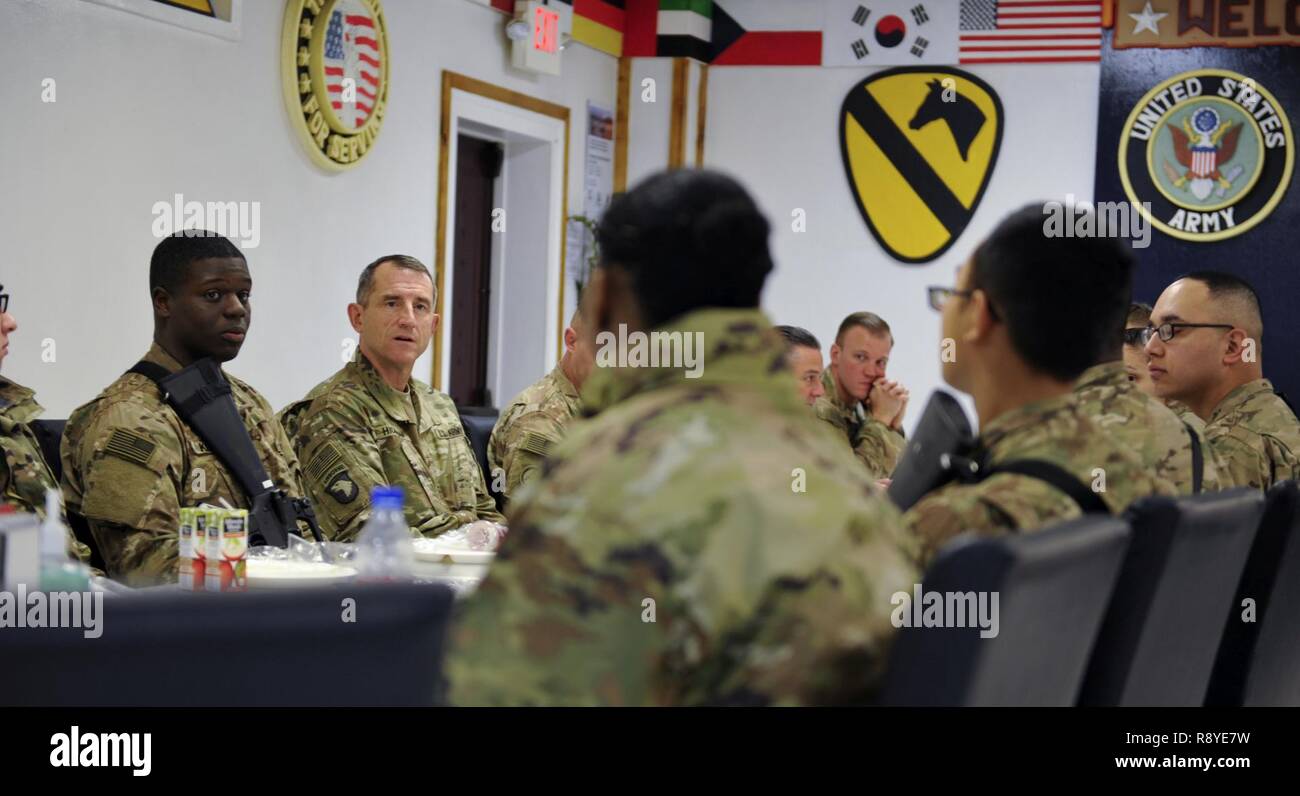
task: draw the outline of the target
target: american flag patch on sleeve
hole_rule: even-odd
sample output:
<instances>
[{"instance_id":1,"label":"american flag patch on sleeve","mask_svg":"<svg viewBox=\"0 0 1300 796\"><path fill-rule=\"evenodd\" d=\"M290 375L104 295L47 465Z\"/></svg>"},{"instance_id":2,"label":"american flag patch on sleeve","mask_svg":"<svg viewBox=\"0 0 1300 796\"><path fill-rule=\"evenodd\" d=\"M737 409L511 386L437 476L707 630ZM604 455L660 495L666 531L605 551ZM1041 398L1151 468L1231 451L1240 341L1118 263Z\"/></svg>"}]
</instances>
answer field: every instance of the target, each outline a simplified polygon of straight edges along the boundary
<instances>
[{"instance_id":1,"label":"american flag patch on sleeve","mask_svg":"<svg viewBox=\"0 0 1300 796\"><path fill-rule=\"evenodd\" d=\"M139 434L125 429L117 429L112 432L104 449L106 454L115 456L124 460L147 467L157 447L156 444Z\"/></svg>"}]
</instances>

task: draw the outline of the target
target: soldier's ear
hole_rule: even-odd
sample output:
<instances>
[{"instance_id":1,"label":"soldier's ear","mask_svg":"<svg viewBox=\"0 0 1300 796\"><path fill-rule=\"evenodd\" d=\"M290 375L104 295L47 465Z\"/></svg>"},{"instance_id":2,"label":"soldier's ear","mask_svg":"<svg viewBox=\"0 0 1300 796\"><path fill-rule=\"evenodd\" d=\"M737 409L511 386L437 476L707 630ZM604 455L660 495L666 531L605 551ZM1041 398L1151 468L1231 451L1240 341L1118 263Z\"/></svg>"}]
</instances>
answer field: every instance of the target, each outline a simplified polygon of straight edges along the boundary
<instances>
[{"instance_id":1,"label":"soldier's ear","mask_svg":"<svg viewBox=\"0 0 1300 796\"><path fill-rule=\"evenodd\" d=\"M363 311L363 307L359 304L354 302L349 304L347 308L347 312L350 323L355 332L361 333L361 319Z\"/></svg>"},{"instance_id":2,"label":"soldier's ear","mask_svg":"<svg viewBox=\"0 0 1300 796\"><path fill-rule=\"evenodd\" d=\"M1230 331L1226 337L1226 349L1223 356L1223 363L1228 365L1235 364L1242 361L1247 335L1243 329L1235 328Z\"/></svg>"},{"instance_id":3,"label":"soldier's ear","mask_svg":"<svg viewBox=\"0 0 1300 796\"><path fill-rule=\"evenodd\" d=\"M167 318L171 316L170 307L170 295L165 288L158 286L152 289L151 296L154 312L158 317Z\"/></svg>"},{"instance_id":4,"label":"soldier's ear","mask_svg":"<svg viewBox=\"0 0 1300 796\"><path fill-rule=\"evenodd\" d=\"M964 339L974 342L986 339L991 333L997 322L987 295L982 289L974 289L969 301L969 323Z\"/></svg>"}]
</instances>

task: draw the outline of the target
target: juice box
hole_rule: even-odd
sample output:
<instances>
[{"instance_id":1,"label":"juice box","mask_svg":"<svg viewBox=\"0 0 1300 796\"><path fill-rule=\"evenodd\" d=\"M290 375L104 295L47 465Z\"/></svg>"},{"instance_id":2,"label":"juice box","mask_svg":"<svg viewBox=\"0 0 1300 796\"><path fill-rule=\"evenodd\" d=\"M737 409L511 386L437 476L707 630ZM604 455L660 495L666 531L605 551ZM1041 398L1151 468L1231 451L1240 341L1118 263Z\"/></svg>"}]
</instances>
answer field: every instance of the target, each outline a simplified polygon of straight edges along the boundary
<instances>
[{"instance_id":1,"label":"juice box","mask_svg":"<svg viewBox=\"0 0 1300 796\"><path fill-rule=\"evenodd\" d=\"M221 592L222 526L227 511L220 508L202 508L197 510L203 516L205 523L202 550L202 556L205 562L204 584L206 592Z\"/></svg>"},{"instance_id":2,"label":"juice box","mask_svg":"<svg viewBox=\"0 0 1300 796\"><path fill-rule=\"evenodd\" d=\"M226 512L222 520L220 574L220 591L245 591L247 587L246 570L249 534L249 516L247 510L237 509Z\"/></svg>"},{"instance_id":3,"label":"juice box","mask_svg":"<svg viewBox=\"0 0 1300 796\"><path fill-rule=\"evenodd\" d=\"M200 591L204 589L204 581L205 563L202 550L205 523L196 521L200 512L193 508L180 508L178 564L178 584L183 590Z\"/></svg>"}]
</instances>

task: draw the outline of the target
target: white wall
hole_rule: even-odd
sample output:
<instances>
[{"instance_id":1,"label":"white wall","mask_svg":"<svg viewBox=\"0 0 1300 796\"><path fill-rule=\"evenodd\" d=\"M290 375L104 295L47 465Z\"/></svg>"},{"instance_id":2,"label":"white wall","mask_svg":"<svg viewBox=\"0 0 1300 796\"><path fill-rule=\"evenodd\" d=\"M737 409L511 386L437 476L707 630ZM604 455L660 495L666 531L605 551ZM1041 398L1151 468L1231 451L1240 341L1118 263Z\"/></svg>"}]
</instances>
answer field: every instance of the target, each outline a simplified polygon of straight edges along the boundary
<instances>
[{"instance_id":1,"label":"white wall","mask_svg":"<svg viewBox=\"0 0 1300 796\"><path fill-rule=\"evenodd\" d=\"M80 0L8 0L0 4L0 104L7 112L0 134L0 236L5 243L0 280L14 297L10 308L20 323L4 366L5 375L36 390L50 417L64 417L136 361L149 345L152 329L147 286L153 204L181 192L188 200L261 202L261 243L246 252L254 280L253 325L243 351L228 369L258 387L277 410L340 368L344 340L353 338L344 313L362 266L381 254L404 252L434 265L441 71L449 69L571 108L569 198L581 197L586 101L615 107L617 59L576 44L565 50L562 77L534 76L511 69L499 12L459 0L384 0L392 67L388 114L375 148L359 166L338 176L313 167L289 122L282 96L279 53L284 1L256 0L244 3L243 41L228 42ZM41 80L57 80L57 103L41 103ZM41 341L55 341L56 362L41 362ZM415 373L427 382L432 360L426 354Z\"/></svg>"},{"instance_id":2,"label":"white wall","mask_svg":"<svg viewBox=\"0 0 1300 796\"><path fill-rule=\"evenodd\" d=\"M780 67L718 67L709 72L705 165L736 174L753 193L772 223L776 270L766 287L762 303L774 322L805 326L821 340L827 360L838 322L851 311L874 310L889 322L897 339L888 373L911 389L913 397L905 425L911 429L928 394L941 385L939 316L926 305L925 285L953 285L955 270L1005 214L1031 201L1074 194L1079 200L1092 199L1096 137L1098 67L1094 65L996 66L968 69L991 85L1004 104L1005 126L998 162L979 208L962 236L946 253L926 265L908 265L892 260L874 240L855 205L843 169L837 128L841 104L847 92L872 70ZM792 232L791 213L796 207L806 210L806 232Z\"/></svg>"},{"instance_id":3,"label":"white wall","mask_svg":"<svg viewBox=\"0 0 1300 796\"><path fill-rule=\"evenodd\" d=\"M648 176L665 168L668 164L673 94L673 63L671 58L633 58L630 72L629 89L627 176L627 188L631 188ZM647 79L653 80L654 102L646 102L647 93L643 82Z\"/></svg>"}]
</instances>

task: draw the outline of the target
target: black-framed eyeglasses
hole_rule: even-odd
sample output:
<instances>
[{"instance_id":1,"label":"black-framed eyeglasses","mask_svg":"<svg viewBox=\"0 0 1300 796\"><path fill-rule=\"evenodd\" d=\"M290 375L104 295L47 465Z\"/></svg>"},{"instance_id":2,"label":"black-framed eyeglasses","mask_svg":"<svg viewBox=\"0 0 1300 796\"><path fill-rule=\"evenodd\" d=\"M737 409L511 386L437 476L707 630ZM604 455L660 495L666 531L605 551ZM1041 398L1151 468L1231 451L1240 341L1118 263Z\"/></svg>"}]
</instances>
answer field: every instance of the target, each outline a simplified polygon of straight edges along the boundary
<instances>
[{"instance_id":1,"label":"black-framed eyeglasses","mask_svg":"<svg viewBox=\"0 0 1300 796\"><path fill-rule=\"evenodd\" d=\"M3 285L0 285L0 313L5 313L7 310L10 297L8 293L3 292Z\"/></svg>"},{"instance_id":2,"label":"black-framed eyeglasses","mask_svg":"<svg viewBox=\"0 0 1300 796\"><path fill-rule=\"evenodd\" d=\"M1146 327L1131 327L1123 329L1123 344L1131 346L1139 346L1144 345L1146 331Z\"/></svg>"},{"instance_id":3,"label":"black-framed eyeglasses","mask_svg":"<svg viewBox=\"0 0 1300 796\"><path fill-rule=\"evenodd\" d=\"M928 286L926 290L930 307L936 311L941 311L945 303L954 296L970 299L978 288L963 290L940 286ZM990 300L987 305L990 315L995 319L999 319L999 314Z\"/></svg>"},{"instance_id":4,"label":"black-framed eyeglasses","mask_svg":"<svg viewBox=\"0 0 1300 796\"><path fill-rule=\"evenodd\" d=\"M931 308L936 311L941 311L945 303L954 296L959 296L965 298L970 298L974 292L973 290L962 290L940 286L928 286L927 289L928 302Z\"/></svg>"},{"instance_id":5,"label":"black-framed eyeglasses","mask_svg":"<svg viewBox=\"0 0 1300 796\"><path fill-rule=\"evenodd\" d=\"M1167 322L1156 326L1147 326L1142 331L1141 342L1144 346L1154 336L1158 335L1163 342L1167 342L1173 339L1179 329L1190 328L1211 328L1234 329L1231 324L1215 324L1171 322Z\"/></svg>"}]
</instances>

